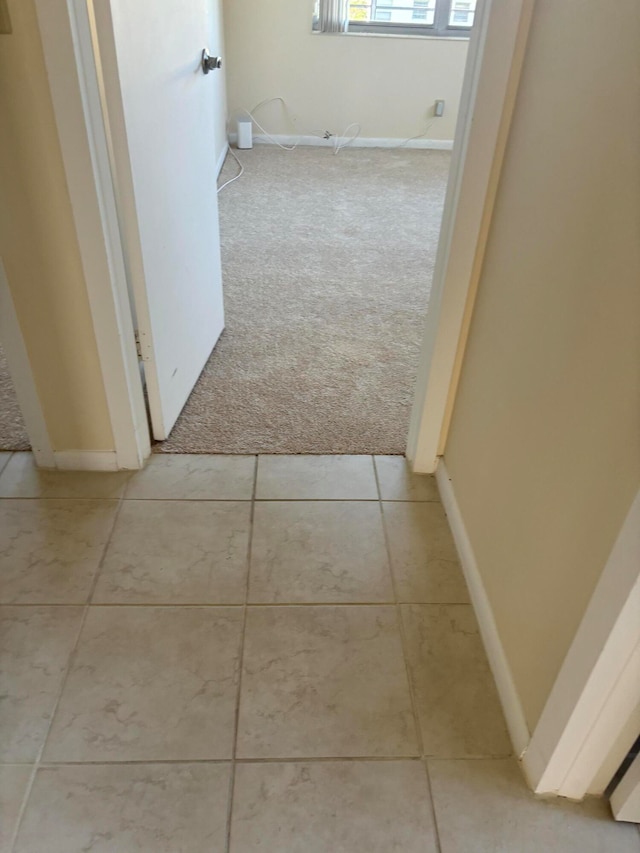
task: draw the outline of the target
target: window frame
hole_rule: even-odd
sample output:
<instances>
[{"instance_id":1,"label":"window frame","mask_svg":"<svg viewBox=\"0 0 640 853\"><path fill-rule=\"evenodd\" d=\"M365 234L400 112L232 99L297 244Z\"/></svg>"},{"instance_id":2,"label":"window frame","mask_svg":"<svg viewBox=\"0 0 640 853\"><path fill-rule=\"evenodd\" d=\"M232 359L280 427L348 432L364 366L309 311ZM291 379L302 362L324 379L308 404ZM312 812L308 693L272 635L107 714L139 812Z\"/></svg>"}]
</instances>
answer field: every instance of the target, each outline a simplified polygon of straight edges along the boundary
<instances>
[{"instance_id":1,"label":"window frame","mask_svg":"<svg viewBox=\"0 0 640 853\"><path fill-rule=\"evenodd\" d=\"M473 26L450 25L449 22L453 0L435 0L435 11L433 24L403 22L399 23L376 21L359 22L349 21L348 33L355 34L404 35L441 38L446 37L469 38ZM474 21L478 11L476 7ZM376 0L371 0L374 4ZM478 0L479 4L483 0Z\"/></svg>"}]
</instances>

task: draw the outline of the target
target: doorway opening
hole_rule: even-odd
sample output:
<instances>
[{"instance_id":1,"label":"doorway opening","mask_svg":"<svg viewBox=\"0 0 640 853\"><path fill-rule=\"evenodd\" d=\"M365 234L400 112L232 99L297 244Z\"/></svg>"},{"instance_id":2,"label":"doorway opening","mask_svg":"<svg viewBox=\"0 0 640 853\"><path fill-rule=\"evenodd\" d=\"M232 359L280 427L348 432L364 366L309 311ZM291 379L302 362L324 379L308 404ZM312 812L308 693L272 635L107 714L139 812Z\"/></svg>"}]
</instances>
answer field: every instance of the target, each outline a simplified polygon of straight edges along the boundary
<instances>
[{"instance_id":1,"label":"doorway opening","mask_svg":"<svg viewBox=\"0 0 640 853\"><path fill-rule=\"evenodd\" d=\"M406 2L391 12L391 24L417 28L415 37L383 28L388 11L376 3L364 11L372 32L314 33L311 10L302 3L289 32L272 36L310 49L309 59L299 54L292 61L284 43L263 45L272 58L267 69L252 39L265 23L260 16L276 14L259 5L242 19L231 3L213 2L209 49L223 54L225 81L214 83L227 96L216 115L228 113L231 135L246 105L252 109L259 90L275 97L260 109L254 129L262 138L251 150L239 152L246 172L219 195L225 327L210 356L195 368L193 388L184 406L161 412L162 426L157 429L152 405L151 418L156 452L229 453L354 453L403 454L405 447L427 303L434 266L469 34L463 30L437 38L423 31L422 6L416 20L407 21ZM155 352L143 354L149 399L164 392L178 366L170 362L177 344L154 336ZM316 66L329 54L334 57L315 93L310 84ZM186 297L182 281L167 315L174 319ZM139 324L161 325L151 308L137 312ZM285 81L295 80L291 61L307 84L305 96ZM352 30L363 27L361 4L352 3ZM220 173L221 183L234 176L235 162L228 157ZM215 42L220 9L224 12L224 40ZM217 136L210 153L213 162L220 162ZM176 337L183 342L190 335L187 323ZM322 124L309 144L308 126ZM125 92L122 121L128 120ZM343 79L355 81L346 92ZM102 49L103 66L111 60ZM141 331L142 344L152 336ZM165 257L156 269L168 267Z\"/></svg>"},{"instance_id":2,"label":"doorway opening","mask_svg":"<svg viewBox=\"0 0 640 853\"><path fill-rule=\"evenodd\" d=\"M422 2L346 4L349 19L338 33L322 16L329 4L289 3L275 9L255 1L242 7L221 0L224 40L210 45L210 54L221 53L225 80L226 128L235 147L239 119L251 121L255 145L236 152L245 171L218 195L225 327L168 437L153 446L157 452L404 454L424 324L433 270L475 2L468 4L464 19L448 0L430 4L425 17ZM238 173L237 162L228 155L218 179L222 186ZM444 12L457 25L450 31L435 30ZM213 159L222 161L214 145Z\"/></svg>"}]
</instances>

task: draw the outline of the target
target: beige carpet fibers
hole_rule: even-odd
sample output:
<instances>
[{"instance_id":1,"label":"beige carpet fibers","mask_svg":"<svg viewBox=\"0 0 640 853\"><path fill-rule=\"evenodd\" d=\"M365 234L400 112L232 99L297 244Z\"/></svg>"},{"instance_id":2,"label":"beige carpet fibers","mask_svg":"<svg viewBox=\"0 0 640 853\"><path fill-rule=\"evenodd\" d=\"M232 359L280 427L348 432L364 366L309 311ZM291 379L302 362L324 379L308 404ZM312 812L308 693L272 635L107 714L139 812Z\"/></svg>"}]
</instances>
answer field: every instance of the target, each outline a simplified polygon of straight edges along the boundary
<instances>
[{"instance_id":1,"label":"beige carpet fibers","mask_svg":"<svg viewBox=\"0 0 640 853\"><path fill-rule=\"evenodd\" d=\"M328 148L301 148L290 153L268 145L238 153L245 167L245 175L219 195L226 316L226 328L169 439L153 448L157 452L214 453L404 453L419 346L432 273L450 157L447 152L411 150L345 149L336 156ZM29 446L4 362L0 359L0 449L20 449ZM235 174L236 163L227 157L222 180Z\"/></svg>"},{"instance_id":2,"label":"beige carpet fibers","mask_svg":"<svg viewBox=\"0 0 640 853\"><path fill-rule=\"evenodd\" d=\"M9 373L4 352L0 344L0 450L24 450L29 449L30 445L14 389Z\"/></svg>"},{"instance_id":3,"label":"beige carpet fibers","mask_svg":"<svg viewBox=\"0 0 640 853\"><path fill-rule=\"evenodd\" d=\"M226 318L226 328L169 439L153 449L166 452L277 453L404 453L418 354L432 272L450 158L447 152L415 150L345 149L335 156L329 148L300 148L290 153L268 145L237 153L245 166L245 175L219 194ZM228 157L221 178L233 176L236 164Z\"/></svg>"}]
</instances>

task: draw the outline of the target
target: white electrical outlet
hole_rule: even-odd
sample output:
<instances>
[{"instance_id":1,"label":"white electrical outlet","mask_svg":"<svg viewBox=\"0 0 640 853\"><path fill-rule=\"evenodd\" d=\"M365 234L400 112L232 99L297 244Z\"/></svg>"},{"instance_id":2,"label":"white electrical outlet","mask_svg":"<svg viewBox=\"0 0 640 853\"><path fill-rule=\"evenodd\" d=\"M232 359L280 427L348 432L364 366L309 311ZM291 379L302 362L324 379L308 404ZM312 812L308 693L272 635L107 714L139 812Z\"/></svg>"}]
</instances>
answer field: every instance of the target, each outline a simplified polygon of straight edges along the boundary
<instances>
[{"instance_id":1,"label":"white electrical outlet","mask_svg":"<svg viewBox=\"0 0 640 853\"><path fill-rule=\"evenodd\" d=\"M444 115L445 103L444 99L436 99L434 106L434 117L441 117Z\"/></svg>"}]
</instances>

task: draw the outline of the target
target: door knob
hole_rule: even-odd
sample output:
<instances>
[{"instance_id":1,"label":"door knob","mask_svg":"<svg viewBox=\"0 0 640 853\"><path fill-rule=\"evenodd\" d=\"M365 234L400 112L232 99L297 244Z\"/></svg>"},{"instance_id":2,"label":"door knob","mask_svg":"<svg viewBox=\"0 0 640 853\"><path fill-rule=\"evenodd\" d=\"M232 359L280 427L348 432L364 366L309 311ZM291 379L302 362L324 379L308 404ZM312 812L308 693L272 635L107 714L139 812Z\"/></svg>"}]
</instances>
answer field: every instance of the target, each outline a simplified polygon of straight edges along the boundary
<instances>
[{"instance_id":1,"label":"door knob","mask_svg":"<svg viewBox=\"0 0 640 853\"><path fill-rule=\"evenodd\" d=\"M220 69L222 65L222 59L223 58L209 55L206 47L202 52L202 69L204 74L208 74L212 70Z\"/></svg>"}]
</instances>

